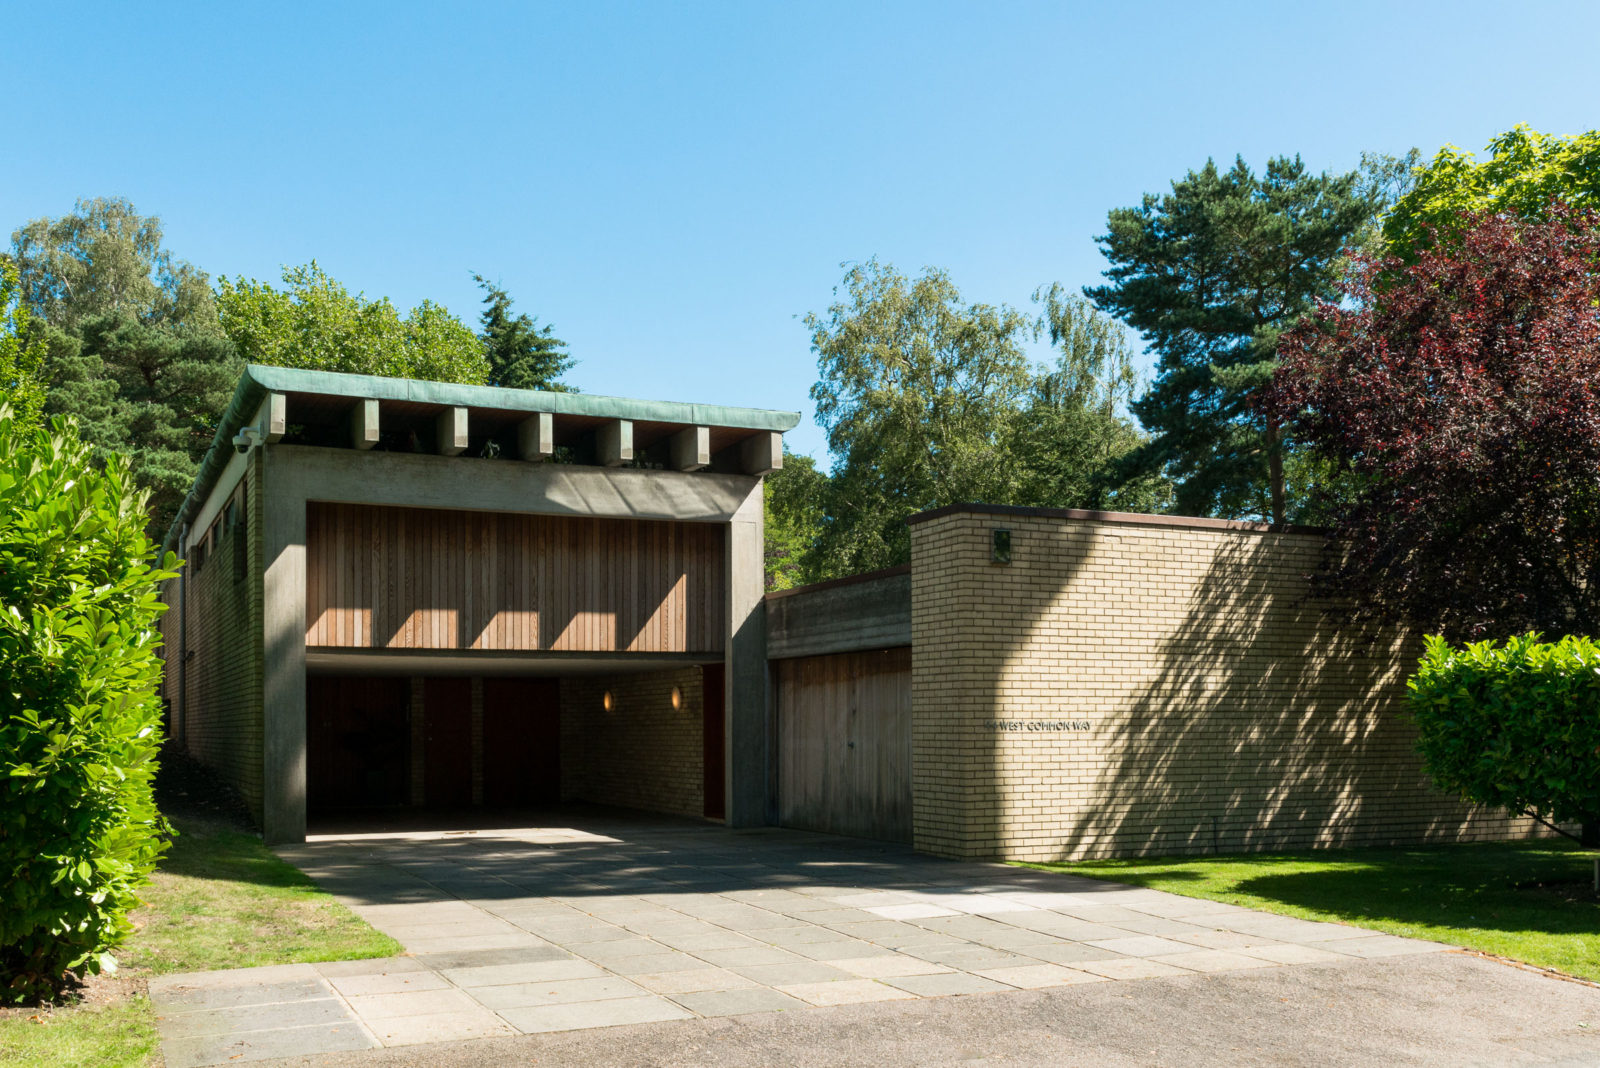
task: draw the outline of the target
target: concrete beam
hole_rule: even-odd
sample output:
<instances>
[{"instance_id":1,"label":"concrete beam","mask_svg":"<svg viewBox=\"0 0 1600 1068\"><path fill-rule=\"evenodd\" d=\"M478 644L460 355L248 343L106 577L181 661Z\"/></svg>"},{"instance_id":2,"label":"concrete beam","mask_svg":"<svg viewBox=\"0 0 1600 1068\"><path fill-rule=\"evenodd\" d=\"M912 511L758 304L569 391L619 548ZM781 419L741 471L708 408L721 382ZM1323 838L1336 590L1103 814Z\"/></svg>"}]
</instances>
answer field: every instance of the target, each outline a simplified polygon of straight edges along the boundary
<instances>
[{"instance_id":1,"label":"concrete beam","mask_svg":"<svg viewBox=\"0 0 1600 1068\"><path fill-rule=\"evenodd\" d=\"M617 467L631 461L634 455L633 444L633 424L631 420L613 420L601 425L596 431L596 448L598 461L606 467Z\"/></svg>"},{"instance_id":2,"label":"concrete beam","mask_svg":"<svg viewBox=\"0 0 1600 1068\"><path fill-rule=\"evenodd\" d=\"M518 449L520 458L526 461L537 461L545 459L553 455L553 413L537 413L518 425L517 432Z\"/></svg>"},{"instance_id":3,"label":"concrete beam","mask_svg":"<svg viewBox=\"0 0 1600 1068\"><path fill-rule=\"evenodd\" d=\"M286 434L286 394L271 391L263 403L261 426L264 444L275 444Z\"/></svg>"},{"instance_id":4,"label":"concrete beam","mask_svg":"<svg viewBox=\"0 0 1600 1068\"><path fill-rule=\"evenodd\" d=\"M450 407L440 412L436 420L436 441L438 454L446 456L457 456L468 448L468 409L464 407Z\"/></svg>"},{"instance_id":5,"label":"concrete beam","mask_svg":"<svg viewBox=\"0 0 1600 1068\"><path fill-rule=\"evenodd\" d=\"M710 428L705 426L696 426L687 428L673 436L670 441L671 466L677 471L693 471L701 469L709 465L711 461L710 444Z\"/></svg>"},{"instance_id":6,"label":"concrete beam","mask_svg":"<svg viewBox=\"0 0 1600 1068\"><path fill-rule=\"evenodd\" d=\"M374 399L359 399L351 412L350 423L352 447L359 450L372 449L379 442L379 402Z\"/></svg>"},{"instance_id":7,"label":"concrete beam","mask_svg":"<svg viewBox=\"0 0 1600 1068\"><path fill-rule=\"evenodd\" d=\"M743 473L750 475L763 475L782 468L782 434L778 432L759 431L740 444L740 468Z\"/></svg>"}]
</instances>

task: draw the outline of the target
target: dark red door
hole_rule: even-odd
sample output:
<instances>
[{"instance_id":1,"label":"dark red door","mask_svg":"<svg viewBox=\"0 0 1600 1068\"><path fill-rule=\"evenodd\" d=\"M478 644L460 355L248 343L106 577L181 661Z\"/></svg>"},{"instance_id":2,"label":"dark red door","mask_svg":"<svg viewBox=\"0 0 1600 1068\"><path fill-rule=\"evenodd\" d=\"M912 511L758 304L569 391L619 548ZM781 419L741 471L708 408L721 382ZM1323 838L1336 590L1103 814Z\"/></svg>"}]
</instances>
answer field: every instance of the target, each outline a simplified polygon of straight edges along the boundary
<instances>
[{"instance_id":1,"label":"dark red door","mask_svg":"<svg viewBox=\"0 0 1600 1068\"><path fill-rule=\"evenodd\" d=\"M307 679L307 802L312 811L404 805L408 800L410 755L409 688L406 678L361 678L312 676Z\"/></svg>"},{"instance_id":2,"label":"dark red door","mask_svg":"<svg viewBox=\"0 0 1600 1068\"><path fill-rule=\"evenodd\" d=\"M426 805L438 807L461 807L472 803L471 700L471 680L463 677L440 677L424 679L424 784Z\"/></svg>"},{"instance_id":3,"label":"dark red door","mask_svg":"<svg viewBox=\"0 0 1600 1068\"><path fill-rule=\"evenodd\" d=\"M725 713L724 702L724 666L720 664L703 665L703 735L704 815L709 818L725 819L726 767Z\"/></svg>"},{"instance_id":4,"label":"dark red door","mask_svg":"<svg viewBox=\"0 0 1600 1068\"><path fill-rule=\"evenodd\" d=\"M486 804L503 807L526 807L555 804L561 800L560 721L559 682L553 679L485 678L484 687L483 749L484 757L484 796Z\"/></svg>"}]
</instances>

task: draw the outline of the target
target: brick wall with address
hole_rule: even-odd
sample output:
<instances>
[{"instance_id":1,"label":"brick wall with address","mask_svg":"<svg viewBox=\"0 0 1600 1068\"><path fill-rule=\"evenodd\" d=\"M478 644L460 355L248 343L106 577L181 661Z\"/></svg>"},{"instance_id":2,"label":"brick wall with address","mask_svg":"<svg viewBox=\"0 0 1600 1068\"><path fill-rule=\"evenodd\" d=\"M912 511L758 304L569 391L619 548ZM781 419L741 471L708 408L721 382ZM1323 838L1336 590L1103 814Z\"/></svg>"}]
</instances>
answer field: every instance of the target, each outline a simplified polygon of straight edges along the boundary
<instances>
[{"instance_id":1,"label":"brick wall with address","mask_svg":"<svg viewBox=\"0 0 1600 1068\"><path fill-rule=\"evenodd\" d=\"M1037 510L933 512L912 526L914 836L916 848L942 855L1040 860L1505 838L1536 834L1536 825L1445 797L1428 786L1405 705L1405 681L1420 648L1390 631L1336 626L1307 594L1303 576L1317 567L1321 537L1200 521L1111 519ZM1010 531L1010 563L992 563L994 529Z\"/></svg>"},{"instance_id":2,"label":"brick wall with address","mask_svg":"<svg viewBox=\"0 0 1600 1068\"><path fill-rule=\"evenodd\" d=\"M185 584L173 579L161 593L169 608L162 618L165 666L163 690L173 718L168 733L179 738L189 753L218 772L238 789L258 821L261 817L263 670L261 543L262 517L256 463L251 463L234 495L235 509L222 509L210 534L209 549L202 554L194 551L208 531L192 533ZM182 602L184 590L188 598L187 639L189 655L185 672L179 670ZM179 676L186 678L187 700L179 700Z\"/></svg>"},{"instance_id":3,"label":"brick wall with address","mask_svg":"<svg viewBox=\"0 0 1600 1068\"><path fill-rule=\"evenodd\" d=\"M699 817L703 814L703 709L701 668L695 666L651 672L569 678L561 680L562 794L565 799ZM675 687L680 695L679 707L673 708L672 694ZM613 706L607 712L603 699L609 690Z\"/></svg>"}]
</instances>

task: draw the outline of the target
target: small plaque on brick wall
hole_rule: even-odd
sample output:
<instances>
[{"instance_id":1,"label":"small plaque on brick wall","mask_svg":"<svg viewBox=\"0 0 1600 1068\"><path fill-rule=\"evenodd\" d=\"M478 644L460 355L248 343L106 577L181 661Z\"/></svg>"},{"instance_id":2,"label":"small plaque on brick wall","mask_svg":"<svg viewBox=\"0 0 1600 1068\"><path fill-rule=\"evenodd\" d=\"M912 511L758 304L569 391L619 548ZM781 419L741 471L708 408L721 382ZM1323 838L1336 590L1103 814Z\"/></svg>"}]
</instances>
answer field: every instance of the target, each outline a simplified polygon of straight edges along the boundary
<instances>
[{"instance_id":1,"label":"small plaque on brick wall","mask_svg":"<svg viewBox=\"0 0 1600 1068\"><path fill-rule=\"evenodd\" d=\"M1071 732L1087 732L1093 728L1090 720L1005 720L998 719L986 721L987 729L1003 732L1048 732L1052 733Z\"/></svg>"}]
</instances>

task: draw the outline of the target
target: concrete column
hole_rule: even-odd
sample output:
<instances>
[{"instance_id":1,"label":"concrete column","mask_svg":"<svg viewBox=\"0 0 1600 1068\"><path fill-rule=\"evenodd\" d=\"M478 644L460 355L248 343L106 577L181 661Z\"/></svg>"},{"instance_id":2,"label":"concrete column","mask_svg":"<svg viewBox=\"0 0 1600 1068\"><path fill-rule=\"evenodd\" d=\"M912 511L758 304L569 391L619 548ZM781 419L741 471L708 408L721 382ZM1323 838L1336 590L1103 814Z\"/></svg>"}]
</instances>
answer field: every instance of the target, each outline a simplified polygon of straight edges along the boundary
<instances>
[{"instance_id":1,"label":"concrete column","mask_svg":"<svg viewBox=\"0 0 1600 1068\"><path fill-rule=\"evenodd\" d=\"M263 760L263 838L269 844L304 841L306 823L306 559L306 511L304 494L292 488L294 480L286 470L277 446L256 450L264 459L260 482L263 561L263 639L264 661L262 726Z\"/></svg>"},{"instance_id":2,"label":"concrete column","mask_svg":"<svg viewBox=\"0 0 1600 1068\"><path fill-rule=\"evenodd\" d=\"M364 450L373 448L380 440L379 417L379 402L374 399L363 399L357 401L350 415L351 444L353 449Z\"/></svg>"},{"instance_id":3,"label":"concrete column","mask_svg":"<svg viewBox=\"0 0 1600 1068\"><path fill-rule=\"evenodd\" d=\"M436 420L436 443L438 454L445 456L457 456L468 447L468 409L464 407L452 407L440 412Z\"/></svg>"},{"instance_id":4,"label":"concrete column","mask_svg":"<svg viewBox=\"0 0 1600 1068\"><path fill-rule=\"evenodd\" d=\"M673 436L670 440L670 448L672 467L679 471L694 471L702 469L711 463L710 440L710 427L696 426L684 429Z\"/></svg>"},{"instance_id":5,"label":"concrete column","mask_svg":"<svg viewBox=\"0 0 1600 1068\"><path fill-rule=\"evenodd\" d=\"M766 645L763 597L764 593L763 488L759 483L727 526L726 559L729 628L725 656L726 746L726 824L731 827L761 826L767 822L769 759Z\"/></svg>"},{"instance_id":6,"label":"concrete column","mask_svg":"<svg viewBox=\"0 0 1600 1068\"><path fill-rule=\"evenodd\" d=\"M778 432L757 432L740 444L740 461L742 473L753 475L763 475L782 468L782 445L783 435Z\"/></svg>"},{"instance_id":7,"label":"concrete column","mask_svg":"<svg viewBox=\"0 0 1600 1068\"><path fill-rule=\"evenodd\" d=\"M520 459L531 461L543 460L552 455L554 449L553 434L553 415L549 413L537 413L519 424L517 434Z\"/></svg>"},{"instance_id":8,"label":"concrete column","mask_svg":"<svg viewBox=\"0 0 1600 1068\"><path fill-rule=\"evenodd\" d=\"M631 420L613 420L599 426L595 433L597 456L599 462L608 467L615 467L631 461L633 457L633 425Z\"/></svg>"}]
</instances>

